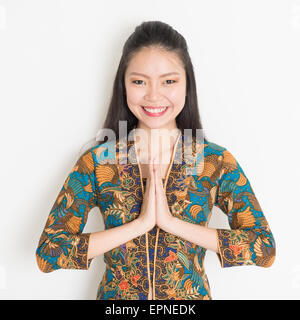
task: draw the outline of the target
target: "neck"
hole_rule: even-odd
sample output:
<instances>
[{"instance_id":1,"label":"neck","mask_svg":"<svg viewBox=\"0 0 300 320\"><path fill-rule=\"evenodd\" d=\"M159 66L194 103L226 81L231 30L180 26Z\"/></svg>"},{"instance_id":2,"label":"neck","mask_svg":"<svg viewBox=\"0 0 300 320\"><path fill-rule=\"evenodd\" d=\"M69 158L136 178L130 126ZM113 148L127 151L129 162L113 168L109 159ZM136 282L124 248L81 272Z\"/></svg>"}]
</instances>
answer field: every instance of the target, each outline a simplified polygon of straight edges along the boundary
<instances>
[{"instance_id":1,"label":"neck","mask_svg":"<svg viewBox=\"0 0 300 320\"><path fill-rule=\"evenodd\" d=\"M166 128L157 128L153 129L146 126L138 122L137 129L142 129L143 142L146 143L147 140L148 144L148 151L152 150L155 154L161 154L168 151L173 150L175 142L178 137L180 133L180 130L175 126L177 125Z\"/></svg>"}]
</instances>

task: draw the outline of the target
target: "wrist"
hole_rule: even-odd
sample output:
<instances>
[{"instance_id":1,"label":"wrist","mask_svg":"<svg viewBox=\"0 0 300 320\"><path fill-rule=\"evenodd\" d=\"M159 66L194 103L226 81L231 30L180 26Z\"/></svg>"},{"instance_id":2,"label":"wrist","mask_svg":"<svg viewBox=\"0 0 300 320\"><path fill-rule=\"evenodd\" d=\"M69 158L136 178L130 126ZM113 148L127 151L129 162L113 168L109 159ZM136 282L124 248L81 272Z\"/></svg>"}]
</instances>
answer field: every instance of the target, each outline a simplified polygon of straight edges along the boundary
<instances>
[{"instance_id":1,"label":"wrist","mask_svg":"<svg viewBox=\"0 0 300 320\"><path fill-rule=\"evenodd\" d=\"M144 218L140 217L137 217L139 218L133 220L132 222L135 226L136 230L138 230L138 236L139 236L146 233L149 229L147 226L147 222Z\"/></svg>"},{"instance_id":2,"label":"wrist","mask_svg":"<svg viewBox=\"0 0 300 320\"><path fill-rule=\"evenodd\" d=\"M164 228L163 226L164 231L174 234L174 232L176 229L177 222L180 220L178 218L174 216L170 216L170 219L169 217L167 224L166 222Z\"/></svg>"}]
</instances>

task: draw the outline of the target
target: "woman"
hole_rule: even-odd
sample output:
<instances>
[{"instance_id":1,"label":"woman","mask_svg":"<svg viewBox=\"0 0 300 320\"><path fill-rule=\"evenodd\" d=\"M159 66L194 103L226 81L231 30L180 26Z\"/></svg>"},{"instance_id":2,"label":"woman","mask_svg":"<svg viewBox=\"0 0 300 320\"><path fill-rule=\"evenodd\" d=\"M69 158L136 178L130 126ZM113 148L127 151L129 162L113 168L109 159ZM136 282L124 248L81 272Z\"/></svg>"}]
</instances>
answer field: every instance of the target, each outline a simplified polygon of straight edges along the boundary
<instances>
[{"instance_id":1,"label":"woman","mask_svg":"<svg viewBox=\"0 0 300 320\"><path fill-rule=\"evenodd\" d=\"M225 148L208 141L204 135L200 140L197 134L202 128L198 111L195 78L185 39L169 25L158 21L143 22L126 41L114 84L112 97L104 127L115 134L116 140L112 139L88 149L78 160L65 182L53 206L40 239L36 253L38 266L44 273L60 269L88 269L94 257L104 253L106 269L98 288L96 300L137 299L153 299L160 300L189 299L193 300L212 299L208 280L203 265L206 249L216 252L222 267L253 265L270 268L275 258L275 240L248 179L234 156ZM93 233L83 233L89 211L96 206L101 210L106 230ZM207 227L214 204L227 215L231 229L216 229ZM183 144L192 150L190 156L184 157ZM186 139L185 129L190 129L190 140ZM120 130L120 124L126 124L126 130Z\"/></svg>"}]
</instances>

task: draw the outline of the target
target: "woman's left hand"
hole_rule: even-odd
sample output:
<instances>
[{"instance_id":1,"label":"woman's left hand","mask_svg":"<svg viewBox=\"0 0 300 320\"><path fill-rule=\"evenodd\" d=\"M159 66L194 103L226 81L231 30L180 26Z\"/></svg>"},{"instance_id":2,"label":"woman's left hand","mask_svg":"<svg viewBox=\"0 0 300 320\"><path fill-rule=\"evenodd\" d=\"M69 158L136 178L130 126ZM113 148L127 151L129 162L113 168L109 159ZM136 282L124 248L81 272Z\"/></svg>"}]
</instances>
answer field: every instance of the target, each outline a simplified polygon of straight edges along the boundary
<instances>
[{"instance_id":1,"label":"woman's left hand","mask_svg":"<svg viewBox=\"0 0 300 320\"><path fill-rule=\"evenodd\" d=\"M158 227L164 230L171 226L170 225L173 217L169 209L169 208L166 196L163 185L163 182L161 178L160 170L160 166L158 163L154 163L153 166L154 175L155 181L155 188L156 210L156 223Z\"/></svg>"}]
</instances>

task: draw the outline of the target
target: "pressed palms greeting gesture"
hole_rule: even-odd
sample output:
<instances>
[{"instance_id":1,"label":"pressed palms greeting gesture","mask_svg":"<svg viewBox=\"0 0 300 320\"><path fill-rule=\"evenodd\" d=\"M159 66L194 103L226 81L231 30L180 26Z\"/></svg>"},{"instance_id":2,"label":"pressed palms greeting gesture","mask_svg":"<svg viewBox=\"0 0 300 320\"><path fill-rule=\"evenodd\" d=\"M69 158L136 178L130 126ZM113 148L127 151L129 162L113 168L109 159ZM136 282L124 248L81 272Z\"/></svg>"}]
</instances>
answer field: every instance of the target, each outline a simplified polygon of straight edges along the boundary
<instances>
[{"instance_id":1,"label":"pressed palms greeting gesture","mask_svg":"<svg viewBox=\"0 0 300 320\"><path fill-rule=\"evenodd\" d=\"M147 231L151 230L155 225L163 229L167 227L171 220L172 216L169 209L168 204L161 177L159 164L157 164L155 158L151 158L149 165L149 178L147 178L146 189L140 215L139 218L146 230Z\"/></svg>"},{"instance_id":2,"label":"pressed palms greeting gesture","mask_svg":"<svg viewBox=\"0 0 300 320\"><path fill-rule=\"evenodd\" d=\"M154 160L150 159L149 168L149 178L147 178L146 184L146 188L142 205L140 214L138 218L142 223L142 226L145 227L146 231L150 230L155 226L156 222L155 191L155 179L153 169L153 161Z\"/></svg>"},{"instance_id":3,"label":"pressed palms greeting gesture","mask_svg":"<svg viewBox=\"0 0 300 320\"><path fill-rule=\"evenodd\" d=\"M162 178L160 172L160 164L156 162L155 158L153 165L149 168L153 168L153 172L155 183L154 182L155 188L155 193L156 215L156 224L159 228L164 229L169 225L170 221L173 217L169 209L169 208L164 188Z\"/></svg>"}]
</instances>

